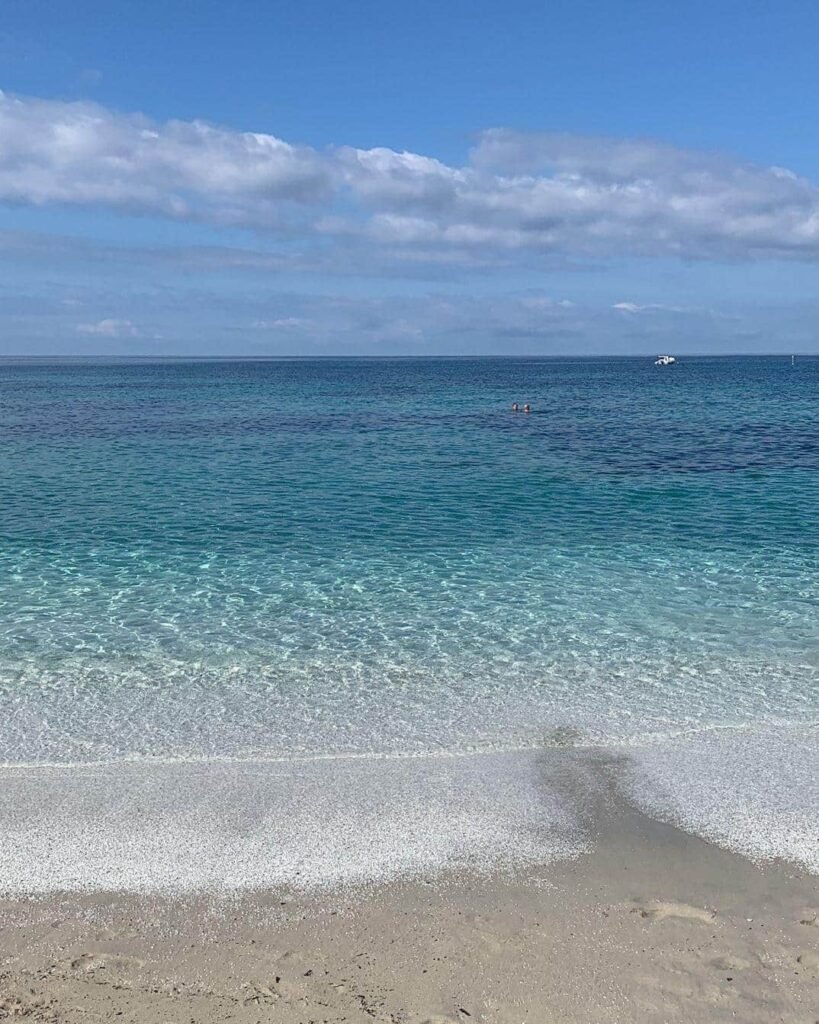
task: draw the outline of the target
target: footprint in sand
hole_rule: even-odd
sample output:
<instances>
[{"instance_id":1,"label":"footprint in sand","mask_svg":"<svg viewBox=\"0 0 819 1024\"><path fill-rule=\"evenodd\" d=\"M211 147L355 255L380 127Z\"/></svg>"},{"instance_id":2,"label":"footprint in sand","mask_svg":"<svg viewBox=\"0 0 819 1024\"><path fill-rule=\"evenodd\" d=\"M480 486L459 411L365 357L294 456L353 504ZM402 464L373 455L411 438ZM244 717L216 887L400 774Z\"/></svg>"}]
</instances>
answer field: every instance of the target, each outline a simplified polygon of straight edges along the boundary
<instances>
[{"instance_id":1,"label":"footprint in sand","mask_svg":"<svg viewBox=\"0 0 819 1024\"><path fill-rule=\"evenodd\" d=\"M243 995L243 1005L252 1005L271 1004L281 999L281 993L275 991L273 987L262 982L253 980L242 985Z\"/></svg>"},{"instance_id":2,"label":"footprint in sand","mask_svg":"<svg viewBox=\"0 0 819 1024\"><path fill-rule=\"evenodd\" d=\"M133 957L102 953L84 953L71 961L70 965L72 969L88 972L101 969L125 969L144 966L144 961Z\"/></svg>"},{"instance_id":3,"label":"footprint in sand","mask_svg":"<svg viewBox=\"0 0 819 1024\"><path fill-rule=\"evenodd\" d=\"M633 913L639 913L641 917L654 920L662 920L670 918L694 921L702 923L711 923L716 916L716 912L679 902L653 900L645 903L640 903L631 909Z\"/></svg>"},{"instance_id":4,"label":"footprint in sand","mask_svg":"<svg viewBox=\"0 0 819 1024\"><path fill-rule=\"evenodd\" d=\"M740 972L748 969L753 966L751 962L741 957L735 956L729 954L717 957L709 961L710 966L715 968L720 971Z\"/></svg>"},{"instance_id":5,"label":"footprint in sand","mask_svg":"<svg viewBox=\"0 0 819 1024\"><path fill-rule=\"evenodd\" d=\"M120 984L126 983L137 971L145 966L145 962L137 958L113 954L85 952L74 958L55 964L54 967L70 973L86 976L95 981L108 981Z\"/></svg>"},{"instance_id":6,"label":"footprint in sand","mask_svg":"<svg viewBox=\"0 0 819 1024\"><path fill-rule=\"evenodd\" d=\"M801 925L819 928L819 911L813 910L808 910L799 922Z\"/></svg>"}]
</instances>

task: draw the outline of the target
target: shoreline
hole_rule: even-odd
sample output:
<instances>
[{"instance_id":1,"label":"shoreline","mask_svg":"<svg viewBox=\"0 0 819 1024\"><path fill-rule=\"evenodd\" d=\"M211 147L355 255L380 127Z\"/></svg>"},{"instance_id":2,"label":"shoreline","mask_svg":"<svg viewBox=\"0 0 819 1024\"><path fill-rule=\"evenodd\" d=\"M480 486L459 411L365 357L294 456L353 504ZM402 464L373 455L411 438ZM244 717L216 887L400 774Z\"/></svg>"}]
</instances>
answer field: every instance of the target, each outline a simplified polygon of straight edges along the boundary
<instances>
[{"instance_id":1,"label":"shoreline","mask_svg":"<svg viewBox=\"0 0 819 1024\"><path fill-rule=\"evenodd\" d=\"M819 876L819 837L813 812L819 801L815 770L817 730L812 726L724 735L712 731L645 748L578 747L570 744L511 751L383 758L321 758L317 760L118 762L105 765L21 766L0 770L0 896L31 895L67 891L153 892L174 895L260 891L290 886L307 893L392 883L396 879L430 879L460 871L487 877L586 855L635 810L761 863L782 860Z\"/></svg>"},{"instance_id":2,"label":"shoreline","mask_svg":"<svg viewBox=\"0 0 819 1024\"><path fill-rule=\"evenodd\" d=\"M309 1024L629 1024L816 1023L819 1004L819 879L793 862L759 864L645 813L632 798L630 758L607 751L556 747L525 756L498 755L419 762L337 766L332 784L325 770L250 764L228 770L187 765L163 772L92 770L79 790L70 771L63 790L54 771L21 773L19 786L1 792L3 867L32 868L34 880L75 876L87 891L44 890L0 897L0 1020L22 1018L38 1024L78 1024L93 1021L145 1024ZM166 869L177 858L177 889L104 886L104 876L173 882ZM216 880L220 870L243 882L279 876L279 883L192 891L191 880ZM181 788L185 803L182 817L167 816L167 800ZM418 830L433 826L447 831L432 838ZM268 831L273 821L280 830L272 847ZM358 819L363 795L373 805ZM387 788L367 791L379 777ZM344 802L352 786L358 803ZM387 831L367 832L375 820ZM16 841L18 860L8 859Z\"/></svg>"},{"instance_id":3,"label":"shoreline","mask_svg":"<svg viewBox=\"0 0 819 1024\"><path fill-rule=\"evenodd\" d=\"M308 895L273 889L233 894L176 896L103 892L59 894L0 900L0 1019L19 1016L37 1022L132 1021L136 1024L274 1020L294 1024L308 1021L461 1024L665 1022L772 1022L815 1024L819 1002L819 891L816 878L785 863L759 866L624 805L603 785L587 822L597 838L593 848L573 859L481 876L463 872Z\"/></svg>"}]
</instances>

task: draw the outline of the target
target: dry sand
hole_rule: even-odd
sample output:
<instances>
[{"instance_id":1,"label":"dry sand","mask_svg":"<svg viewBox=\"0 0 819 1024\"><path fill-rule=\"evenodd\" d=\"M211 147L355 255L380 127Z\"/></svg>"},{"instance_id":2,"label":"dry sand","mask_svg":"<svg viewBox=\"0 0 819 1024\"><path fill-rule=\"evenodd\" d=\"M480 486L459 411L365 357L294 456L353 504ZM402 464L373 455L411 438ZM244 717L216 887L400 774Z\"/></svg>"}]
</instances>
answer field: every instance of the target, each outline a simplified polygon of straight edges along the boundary
<instances>
[{"instance_id":1,"label":"dry sand","mask_svg":"<svg viewBox=\"0 0 819 1024\"><path fill-rule=\"evenodd\" d=\"M619 1022L774 1022L819 1023L819 889L816 878L779 863L760 867L622 805L597 821L595 849L581 857L510 877L453 876L312 896L270 891L230 897L89 894L7 900L0 904L0 1019L57 1022L129 1021L154 1024L204 1022L408 1022L615 1024Z\"/></svg>"}]
</instances>

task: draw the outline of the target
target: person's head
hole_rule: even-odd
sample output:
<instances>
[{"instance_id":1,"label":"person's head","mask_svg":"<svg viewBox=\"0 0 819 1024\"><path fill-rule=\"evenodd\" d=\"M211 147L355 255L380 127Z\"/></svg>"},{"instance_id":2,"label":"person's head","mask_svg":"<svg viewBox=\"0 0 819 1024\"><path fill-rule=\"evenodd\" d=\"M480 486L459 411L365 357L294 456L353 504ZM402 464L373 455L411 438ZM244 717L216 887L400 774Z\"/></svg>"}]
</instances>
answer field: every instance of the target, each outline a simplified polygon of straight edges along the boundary
<instances>
[{"instance_id":1,"label":"person's head","mask_svg":"<svg viewBox=\"0 0 819 1024\"><path fill-rule=\"evenodd\" d=\"M513 403L512 406L512 411L518 411L519 408L518 403Z\"/></svg>"},{"instance_id":2,"label":"person's head","mask_svg":"<svg viewBox=\"0 0 819 1024\"><path fill-rule=\"evenodd\" d=\"M531 411L530 407L529 403L525 404L523 408L525 413L529 413Z\"/></svg>"}]
</instances>

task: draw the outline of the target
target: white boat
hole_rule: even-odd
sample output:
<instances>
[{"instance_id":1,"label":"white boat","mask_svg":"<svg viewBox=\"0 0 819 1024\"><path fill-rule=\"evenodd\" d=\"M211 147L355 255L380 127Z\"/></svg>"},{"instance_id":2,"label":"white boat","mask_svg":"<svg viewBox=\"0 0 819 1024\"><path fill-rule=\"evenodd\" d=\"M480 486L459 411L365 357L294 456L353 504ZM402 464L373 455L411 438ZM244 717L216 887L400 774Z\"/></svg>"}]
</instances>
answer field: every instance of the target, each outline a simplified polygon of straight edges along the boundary
<instances>
[{"instance_id":1,"label":"white boat","mask_svg":"<svg viewBox=\"0 0 819 1024\"><path fill-rule=\"evenodd\" d=\"M674 356L665 354L667 355L661 355L655 360L654 365L659 366L666 366L674 364L676 360Z\"/></svg>"}]
</instances>

